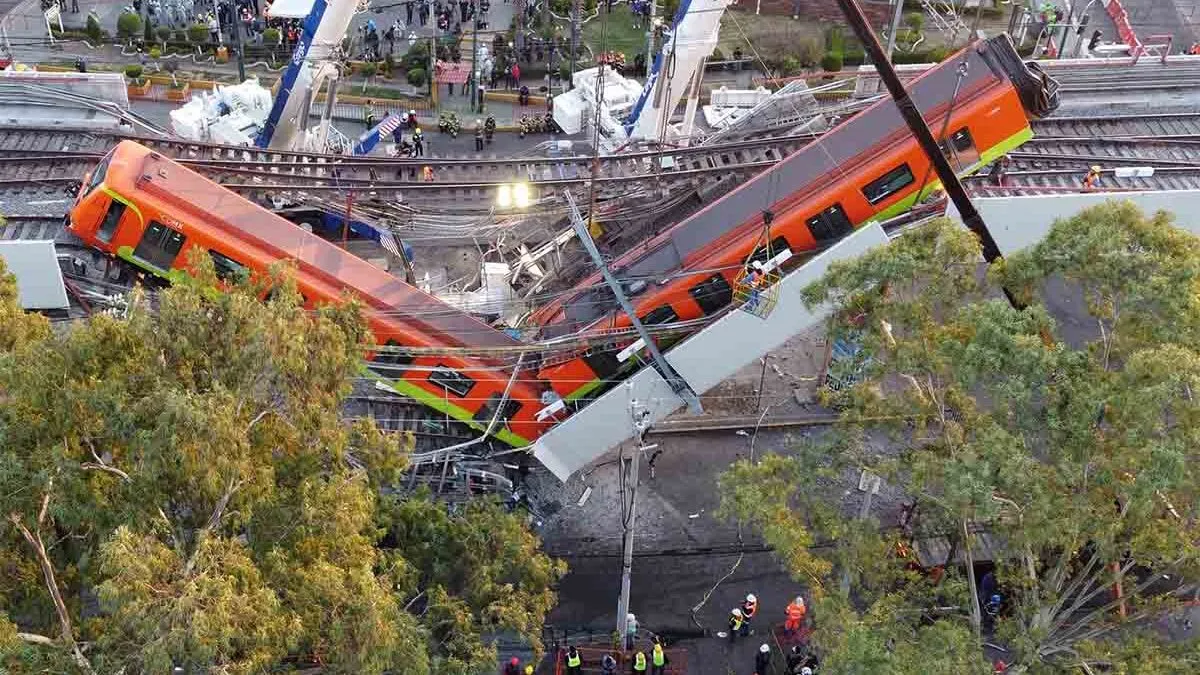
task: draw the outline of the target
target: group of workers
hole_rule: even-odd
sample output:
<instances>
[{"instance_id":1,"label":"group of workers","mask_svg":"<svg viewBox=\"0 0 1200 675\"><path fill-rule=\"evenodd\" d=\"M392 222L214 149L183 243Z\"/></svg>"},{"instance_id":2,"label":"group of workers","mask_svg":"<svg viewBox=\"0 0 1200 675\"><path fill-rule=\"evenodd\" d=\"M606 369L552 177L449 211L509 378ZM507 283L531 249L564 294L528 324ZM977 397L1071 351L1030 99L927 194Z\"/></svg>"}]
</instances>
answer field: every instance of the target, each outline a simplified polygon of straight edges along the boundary
<instances>
[{"instance_id":1,"label":"group of workers","mask_svg":"<svg viewBox=\"0 0 1200 675\"><path fill-rule=\"evenodd\" d=\"M731 642L739 636L746 636L751 634L751 623L758 611L758 601L755 595L752 593L747 595L741 605L731 610L728 622L728 638ZM803 623L807 610L803 597L798 595L788 605L785 610L784 634L789 636L799 632Z\"/></svg>"}]
</instances>

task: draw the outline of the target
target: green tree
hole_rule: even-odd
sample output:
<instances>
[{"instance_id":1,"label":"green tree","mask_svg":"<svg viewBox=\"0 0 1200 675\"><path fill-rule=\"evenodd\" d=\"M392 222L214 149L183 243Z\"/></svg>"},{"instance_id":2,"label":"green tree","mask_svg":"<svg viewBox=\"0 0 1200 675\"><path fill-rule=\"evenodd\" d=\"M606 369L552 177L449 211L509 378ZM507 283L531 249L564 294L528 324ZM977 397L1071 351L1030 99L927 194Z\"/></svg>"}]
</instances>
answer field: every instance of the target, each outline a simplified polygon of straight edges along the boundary
<instances>
[{"instance_id":1,"label":"green tree","mask_svg":"<svg viewBox=\"0 0 1200 675\"><path fill-rule=\"evenodd\" d=\"M217 280L208 256L201 251L192 258L197 277L183 275L157 297L154 311L139 297L126 318L100 316L53 335L44 319L19 311L12 279L0 273L0 483L0 604L9 614L0 623L0 665L16 672L166 672L172 664L203 672L250 673L320 662L330 673L429 673L439 624L412 608L419 569L420 546L379 548L382 487L396 482L407 461L408 437L384 434L365 422L347 425L337 415L370 337L354 302L305 311L295 285L284 271L214 292ZM541 626L496 622L488 609L549 598L556 576L514 575L521 587L491 587L491 592L447 597L444 604L465 607L464 625L476 631L497 624L535 633ZM490 511L475 524L520 542L537 541L504 514ZM460 558L441 561L447 566L488 558L470 545ZM259 300L269 286L276 289L268 303ZM519 549L529 560L538 561L536 550ZM468 577L470 569L442 571ZM443 508L424 502L430 514Z\"/></svg>"},{"instance_id":2,"label":"green tree","mask_svg":"<svg viewBox=\"0 0 1200 675\"><path fill-rule=\"evenodd\" d=\"M453 516L443 507L422 496L408 499L389 498L380 513L380 522L387 532L384 542L410 566L407 582L414 598L420 598L428 611L424 623L431 632L429 657L438 673L469 675L494 669L497 656L494 646L483 643L482 634L504 630L519 634L540 655L543 649L540 628L557 598L552 588L565 573L566 565L539 552L539 541L516 515L507 513L496 502L472 502Z\"/></svg>"},{"instance_id":3,"label":"green tree","mask_svg":"<svg viewBox=\"0 0 1200 675\"><path fill-rule=\"evenodd\" d=\"M979 242L968 232L945 221L922 227L853 261L833 265L824 278L804 291L807 303L829 302L838 309L830 325L834 336L854 336L864 347L864 381L826 400L843 408L842 422L826 442L801 449L798 458L768 456L756 464L741 462L722 477L723 512L755 527L818 598L816 641L829 650L837 672L974 672L983 637L1004 643L1020 672L1048 672L1128 658L1111 637L1178 608L1196 595L1200 560L1197 533L1200 402L1190 393L1200 386L1200 242L1161 214L1147 218L1131 205L1109 203L1056 223L1044 241L979 275ZM908 496L919 515L904 537L914 543L940 534L956 552L939 581L917 576L894 554L895 535L881 535L877 521L847 520L828 479L868 467ZM1065 279L1071 292L1081 292L1095 329L1095 338L1068 343L1041 301L1042 291L1051 278ZM984 619L971 566L982 530L1003 549L995 566L1008 606L994 624ZM944 644L945 666L905 659L935 653L920 645ZM1001 283L1029 303L1019 311L997 297ZM1145 637L1140 652L1175 659L1161 643ZM832 540L831 548L813 549L814 540ZM881 650L877 635L884 634L893 648Z\"/></svg>"},{"instance_id":4,"label":"green tree","mask_svg":"<svg viewBox=\"0 0 1200 675\"><path fill-rule=\"evenodd\" d=\"M128 39L138 35L142 30L142 19L138 14L131 12L125 12L118 17L117 26L119 36Z\"/></svg>"},{"instance_id":5,"label":"green tree","mask_svg":"<svg viewBox=\"0 0 1200 675\"><path fill-rule=\"evenodd\" d=\"M93 44L99 43L103 36L103 32L98 20L94 15L89 14L85 24L85 32Z\"/></svg>"}]
</instances>

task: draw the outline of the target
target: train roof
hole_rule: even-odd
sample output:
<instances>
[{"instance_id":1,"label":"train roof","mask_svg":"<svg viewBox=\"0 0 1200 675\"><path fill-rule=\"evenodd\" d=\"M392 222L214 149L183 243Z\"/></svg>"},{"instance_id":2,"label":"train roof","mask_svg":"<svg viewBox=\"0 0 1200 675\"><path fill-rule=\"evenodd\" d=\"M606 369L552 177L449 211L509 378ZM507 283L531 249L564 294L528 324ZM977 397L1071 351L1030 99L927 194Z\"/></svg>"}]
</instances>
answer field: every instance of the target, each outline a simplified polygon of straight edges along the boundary
<instances>
[{"instance_id":1,"label":"train roof","mask_svg":"<svg viewBox=\"0 0 1200 675\"><path fill-rule=\"evenodd\" d=\"M364 301L369 310L419 327L438 337L450 346L467 347L512 347L522 344L509 335L492 327L420 290L204 177L161 155L127 140L122 146L134 145L145 152L139 174L131 187L144 192L187 215L183 219L195 226L196 221L218 228L239 246L265 248L278 257L297 261L300 274L311 274L336 287L350 290Z\"/></svg>"},{"instance_id":2,"label":"train roof","mask_svg":"<svg viewBox=\"0 0 1200 675\"><path fill-rule=\"evenodd\" d=\"M680 269L687 257L739 227L752 227L761 222L761 212L802 191L825 176L836 176L845 172L844 165L888 141L910 133L894 100L885 98L846 121L718 200L617 260L613 265L614 275L622 280L653 278ZM1016 53L1006 35L977 43L950 57L909 84L907 88L912 99L924 116L943 115L952 98L963 103L979 92L1016 76L1008 74L1013 65L1002 58L1005 49ZM563 304L568 325L559 329L568 332L604 316L617 306L609 288L597 285L595 275L583 283L591 288ZM555 327L547 327L550 333L556 333Z\"/></svg>"}]
</instances>

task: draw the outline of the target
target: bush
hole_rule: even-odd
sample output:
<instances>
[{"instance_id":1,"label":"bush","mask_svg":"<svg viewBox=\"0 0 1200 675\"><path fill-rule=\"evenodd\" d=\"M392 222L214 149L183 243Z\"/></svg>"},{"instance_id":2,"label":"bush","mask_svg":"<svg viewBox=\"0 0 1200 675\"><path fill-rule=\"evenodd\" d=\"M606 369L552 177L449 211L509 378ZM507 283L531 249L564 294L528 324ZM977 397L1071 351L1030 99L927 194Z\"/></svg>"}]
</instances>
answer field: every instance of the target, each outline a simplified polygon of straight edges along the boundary
<instances>
[{"instance_id":1,"label":"bush","mask_svg":"<svg viewBox=\"0 0 1200 675\"><path fill-rule=\"evenodd\" d=\"M826 31L826 50L830 53L844 53L845 47L845 39L842 25L833 25Z\"/></svg>"},{"instance_id":2,"label":"bush","mask_svg":"<svg viewBox=\"0 0 1200 675\"><path fill-rule=\"evenodd\" d=\"M800 40L796 56L802 67L809 68L818 65L823 54L823 50L819 41L815 38L805 38Z\"/></svg>"},{"instance_id":3,"label":"bush","mask_svg":"<svg viewBox=\"0 0 1200 675\"><path fill-rule=\"evenodd\" d=\"M821 60L821 67L828 72L836 72L842 70L843 66L843 55L839 52L835 52L831 51L826 53Z\"/></svg>"},{"instance_id":4,"label":"bush","mask_svg":"<svg viewBox=\"0 0 1200 675\"><path fill-rule=\"evenodd\" d=\"M844 53L843 62L845 66L858 66L863 64L867 58L864 50L860 48L850 48Z\"/></svg>"},{"instance_id":5,"label":"bush","mask_svg":"<svg viewBox=\"0 0 1200 675\"><path fill-rule=\"evenodd\" d=\"M952 53L951 50L945 47L937 47L927 51L928 63L939 63L947 58Z\"/></svg>"},{"instance_id":6,"label":"bush","mask_svg":"<svg viewBox=\"0 0 1200 675\"><path fill-rule=\"evenodd\" d=\"M161 50L157 47L152 47L149 51L149 58L157 60L161 58L162 54Z\"/></svg>"},{"instance_id":7,"label":"bush","mask_svg":"<svg viewBox=\"0 0 1200 675\"><path fill-rule=\"evenodd\" d=\"M923 13L919 12L912 12L905 15L904 20L904 24L913 30L920 31L923 29L925 17Z\"/></svg>"},{"instance_id":8,"label":"bush","mask_svg":"<svg viewBox=\"0 0 1200 675\"><path fill-rule=\"evenodd\" d=\"M136 82L140 80L143 74L144 70L142 66L137 64L133 64L125 66L124 71L125 76L130 80Z\"/></svg>"},{"instance_id":9,"label":"bush","mask_svg":"<svg viewBox=\"0 0 1200 675\"><path fill-rule=\"evenodd\" d=\"M416 67L407 71L407 79L408 83L414 86L423 86L426 82L426 71L424 68Z\"/></svg>"},{"instance_id":10,"label":"bush","mask_svg":"<svg viewBox=\"0 0 1200 675\"><path fill-rule=\"evenodd\" d=\"M123 38L131 38L139 34L142 29L142 19L138 14L130 12L125 12L120 15L117 22L118 35Z\"/></svg>"},{"instance_id":11,"label":"bush","mask_svg":"<svg viewBox=\"0 0 1200 675\"><path fill-rule=\"evenodd\" d=\"M273 28L268 28L263 31L263 40L265 44L274 45L280 44L282 36L280 30L272 27Z\"/></svg>"},{"instance_id":12,"label":"bush","mask_svg":"<svg viewBox=\"0 0 1200 675\"><path fill-rule=\"evenodd\" d=\"M169 27L161 26L156 29L156 35L160 41L165 43L171 39L173 32Z\"/></svg>"},{"instance_id":13,"label":"bush","mask_svg":"<svg viewBox=\"0 0 1200 675\"><path fill-rule=\"evenodd\" d=\"M378 67L376 63L369 62L362 65L360 72L366 78L370 78L375 76L378 71Z\"/></svg>"},{"instance_id":14,"label":"bush","mask_svg":"<svg viewBox=\"0 0 1200 675\"><path fill-rule=\"evenodd\" d=\"M802 68L800 61L796 57L788 56L783 59L780 68L782 76L789 76L797 74Z\"/></svg>"},{"instance_id":15,"label":"bush","mask_svg":"<svg viewBox=\"0 0 1200 675\"><path fill-rule=\"evenodd\" d=\"M389 52L385 57L381 65L381 69L385 76L390 78L395 68L395 63L392 54Z\"/></svg>"},{"instance_id":16,"label":"bush","mask_svg":"<svg viewBox=\"0 0 1200 675\"><path fill-rule=\"evenodd\" d=\"M94 15L89 14L87 18L85 31L87 35L92 42L99 42L102 38L102 30L98 21Z\"/></svg>"},{"instance_id":17,"label":"bush","mask_svg":"<svg viewBox=\"0 0 1200 675\"><path fill-rule=\"evenodd\" d=\"M188 37L190 41L195 44L200 44L207 41L210 32L208 26L198 23L188 27Z\"/></svg>"}]
</instances>

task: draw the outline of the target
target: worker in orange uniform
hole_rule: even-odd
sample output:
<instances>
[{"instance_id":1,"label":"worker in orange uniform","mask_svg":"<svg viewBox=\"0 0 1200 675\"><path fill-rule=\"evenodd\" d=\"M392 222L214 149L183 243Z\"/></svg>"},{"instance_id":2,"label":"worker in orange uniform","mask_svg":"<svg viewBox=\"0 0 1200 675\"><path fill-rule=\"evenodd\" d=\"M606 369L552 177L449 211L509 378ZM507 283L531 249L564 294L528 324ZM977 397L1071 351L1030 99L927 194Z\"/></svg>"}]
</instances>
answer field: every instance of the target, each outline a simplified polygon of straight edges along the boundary
<instances>
[{"instance_id":1,"label":"worker in orange uniform","mask_svg":"<svg viewBox=\"0 0 1200 675\"><path fill-rule=\"evenodd\" d=\"M786 619L784 627L785 634L789 635L799 631L806 614L806 606L804 600L801 596L797 596L786 608Z\"/></svg>"},{"instance_id":2,"label":"worker in orange uniform","mask_svg":"<svg viewBox=\"0 0 1200 675\"><path fill-rule=\"evenodd\" d=\"M750 632L750 624L757 612L757 598L753 593L747 595L741 607L744 622L742 630L742 635L748 635Z\"/></svg>"},{"instance_id":3,"label":"worker in orange uniform","mask_svg":"<svg viewBox=\"0 0 1200 675\"><path fill-rule=\"evenodd\" d=\"M1084 190L1093 190L1100 178L1101 170L1101 166L1091 166L1083 181L1082 186Z\"/></svg>"},{"instance_id":4,"label":"worker in orange uniform","mask_svg":"<svg viewBox=\"0 0 1200 675\"><path fill-rule=\"evenodd\" d=\"M432 167L427 165L422 168L422 180L425 182L433 182L434 178L434 175Z\"/></svg>"}]
</instances>

